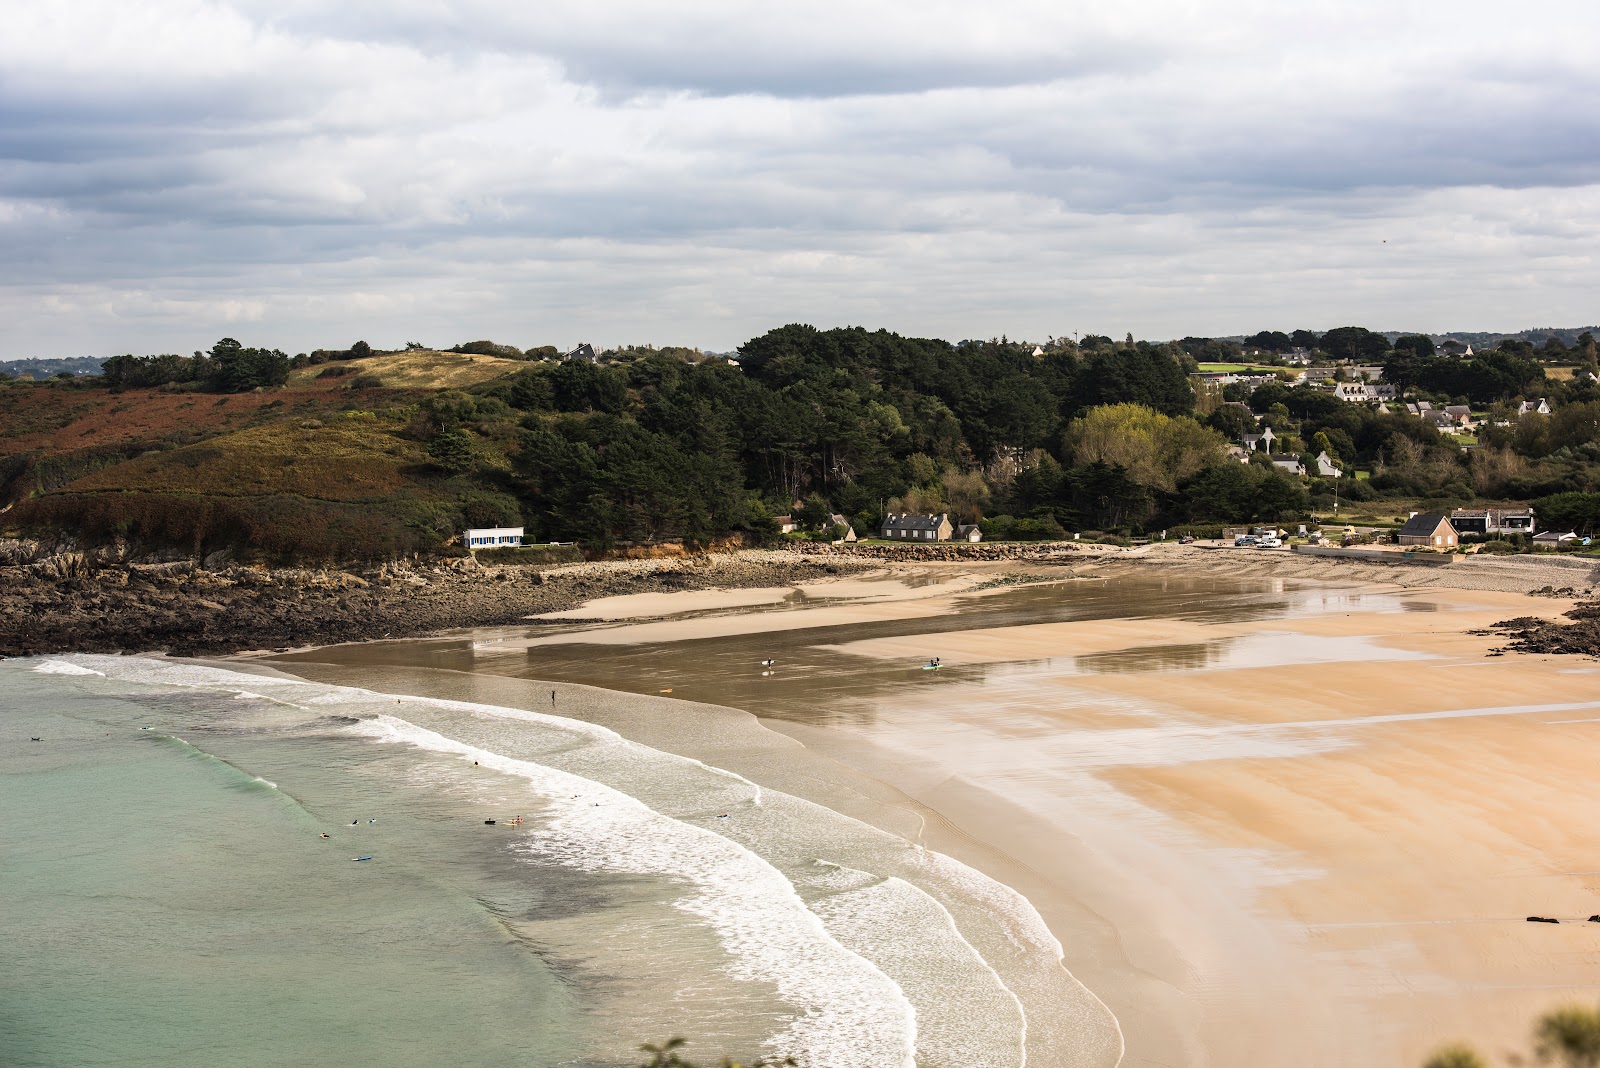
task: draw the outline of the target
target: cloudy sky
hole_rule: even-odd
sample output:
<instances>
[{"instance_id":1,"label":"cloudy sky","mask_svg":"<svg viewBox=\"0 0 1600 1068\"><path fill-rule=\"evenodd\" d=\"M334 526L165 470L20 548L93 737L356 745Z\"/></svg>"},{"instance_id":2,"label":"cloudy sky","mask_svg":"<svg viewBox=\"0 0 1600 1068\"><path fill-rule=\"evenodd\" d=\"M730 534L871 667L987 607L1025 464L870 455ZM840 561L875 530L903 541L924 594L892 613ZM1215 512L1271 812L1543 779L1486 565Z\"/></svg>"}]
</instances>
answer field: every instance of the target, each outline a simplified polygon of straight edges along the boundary
<instances>
[{"instance_id":1,"label":"cloudy sky","mask_svg":"<svg viewBox=\"0 0 1600 1068\"><path fill-rule=\"evenodd\" d=\"M677 0L220 0L6 0L0 13L0 358L192 350L225 334L294 351L352 343L445 345L482 336L521 346L656 341L725 349L780 323L856 324L948 338L1103 333L1158 338L1349 324L1435 331L1588 324L1600 319L1600 59L1600 6L1584 0L1295 0L897 2Z\"/></svg>"}]
</instances>

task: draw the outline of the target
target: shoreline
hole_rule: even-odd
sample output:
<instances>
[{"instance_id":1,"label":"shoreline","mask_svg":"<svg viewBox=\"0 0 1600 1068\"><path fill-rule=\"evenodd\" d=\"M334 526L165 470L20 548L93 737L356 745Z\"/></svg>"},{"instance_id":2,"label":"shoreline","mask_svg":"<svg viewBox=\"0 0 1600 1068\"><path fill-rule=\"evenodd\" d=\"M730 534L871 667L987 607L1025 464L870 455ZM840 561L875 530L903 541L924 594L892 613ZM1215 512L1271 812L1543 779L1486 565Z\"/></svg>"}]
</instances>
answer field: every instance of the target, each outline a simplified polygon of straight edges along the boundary
<instances>
[{"instance_id":1,"label":"shoreline","mask_svg":"<svg viewBox=\"0 0 1600 1068\"><path fill-rule=\"evenodd\" d=\"M1145 573L1224 578L1269 579L1585 596L1600 586L1600 565L1560 557L1461 557L1448 567L1319 558L1279 551L1221 549L1163 543L1131 549L1071 543L1009 543L941 546L883 545L738 550L680 558L605 561L544 567L480 564L470 558L340 569L229 567L211 570L189 561L147 564L100 560L86 553L27 554L11 543L0 548L0 657L72 652L161 652L182 656L226 656L248 651L282 651L373 640L432 637L455 630L527 625L536 617L570 614L589 602L624 595L785 588L852 575L886 572L928 576L970 575L995 584ZM1514 649L1560 653L1570 637L1573 651L1593 653L1600 645L1593 634L1545 625L1534 636L1524 628Z\"/></svg>"},{"instance_id":2,"label":"shoreline","mask_svg":"<svg viewBox=\"0 0 1600 1068\"><path fill-rule=\"evenodd\" d=\"M229 656L248 651L300 649L374 640L426 637L454 629L523 625L534 615L574 608L597 598L635 593L784 586L883 567L879 564L821 559L783 551L744 550L682 559L628 560L561 565L548 568L474 563L390 564L364 569L274 569L242 566L211 570L186 561L163 564L96 563L80 554L55 555L29 564L0 567L0 657L67 653L162 653L187 657Z\"/></svg>"},{"instance_id":3,"label":"shoreline","mask_svg":"<svg viewBox=\"0 0 1600 1068\"><path fill-rule=\"evenodd\" d=\"M1116 1014L1129 1038L1125 1065L1275 1063L1294 1057L1301 1030L1327 1046L1310 1065L1410 1067L1446 1037L1509 1041L1558 991L1505 994L1503 1007L1383 985L1395 980L1351 962L1413 946L1397 968L1454 974L1464 944L1483 937L1490 962L1504 960L1525 933L1501 928L1506 910L1541 911L1543 899L1514 903L1454 892L1457 910L1435 936L1428 917L1387 917L1388 895L1340 888L1331 900L1317 888L1358 862L1340 855L1289 863L1338 844L1258 826L1260 809L1314 803L1281 774L1294 767L1313 784L1350 775L1340 748L1267 758L1201 756L1200 764L1144 767L1140 760L1065 772L1077 792L1065 800L1006 777L1033 757L1037 742L1016 750L982 734L990 720L1036 738L1056 698L1020 719L1005 702L978 710L982 690L949 707L947 738L882 706L871 734L756 716L762 729L800 744L794 767L765 779L773 786L858 816L970 864L1032 900L1068 951L1064 965ZM1277 579L1399 604L1330 613L1268 629L1301 631L1332 646L1374 632L1382 645L1414 649L1423 659L1380 659L1368 664L1282 660L1190 672L1073 677L1072 686L1105 700L1166 709L1206 738L1281 729L1290 740L1332 732L1377 742L1385 768L1399 738L1431 739L1429 746L1485 746L1486 760L1518 760L1509 740L1553 717L1525 713L1594 692L1594 683L1546 657L1494 656L1481 625L1528 608L1548 617L1571 601L1440 587L1437 570L1382 568L1383 584L1283 574L1240 576L1273 589ZM938 580L904 596L792 606L734 596L720 615L710 594L690 614L662 619L660 599L601 601L564 622L606 620L606 627L574 633L487 635L484 644L506 656L586 638L605 646L745 636L810 630L812 642L830 626L925 618L955 599L1003 591L983 578L1165 580L1175 569L1110 556L1085 567L936 565L913 569ZM1044 656L1062 643L1086 653L1244 636L1249 627L1153 620L1128 627L1073 621L1039 626L1040 637L989 630L941 631L937 639L950 666ZM736 747L678 737L678 716L640 727L640 740L762 780L764 770ZM1450 699L1452 673L1470 671L1474 691L1492 676L1539 705L1481 719L1430 718L1486 700ZM1411 785L1451 763L1436 755L1434 762L1396 774L1393 787L1437 821L1463 819L1480 801L1447 779L1435 800ZM1365 814L1361 841L1381 855L1436 848ZM1069 737L1120 736L1127 712L1100 723L1077 712L1049 713L1050 731ZM497 674L491 660L450 678L510 694L533 677ZM929 639L852 641L850 655L903 657ZM1246 684L1280 694L1272 713L1238 706ZM1226 798L1236 790L1255 790L1261 802L1238 812ZM1248 1010L1226 991L1266 981ZM316 653L275 663L291 673L310 666ZM1384 711L1419 713L1417 723L1385 723ZM1420 1021L1398 1023L1395 1008L1417 1004ZM1398 872L1404 902L1426 898ZM1258 1016L1269 1007L1284 1025L1260 1029ZM1334 902L1358 902L1354 916L1328 913ZM1590 992L1565 971L1558 990ZM1466 883L1484 877L1481 866L1455 871ZM1448 854L1431 861L1442 872L1452 871ZM1361 708L1360 694L1378 695L1371 709ZM1524 589L1543 576L1520 574ZM1026 843L1054 843L1042 855Z\"/></svg>"}]
</instances>

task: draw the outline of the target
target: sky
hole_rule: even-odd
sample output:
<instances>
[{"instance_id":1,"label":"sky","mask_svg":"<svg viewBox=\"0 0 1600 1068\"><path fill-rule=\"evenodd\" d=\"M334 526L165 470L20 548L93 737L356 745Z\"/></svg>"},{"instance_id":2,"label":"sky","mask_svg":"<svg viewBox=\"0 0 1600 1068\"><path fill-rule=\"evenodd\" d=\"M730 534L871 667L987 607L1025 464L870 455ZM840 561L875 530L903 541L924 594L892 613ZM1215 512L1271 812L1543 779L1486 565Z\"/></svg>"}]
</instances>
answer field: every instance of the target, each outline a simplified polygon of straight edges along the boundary
<instances>
[{"instance_id":1,"label":"sky","mask_svg":"<svg viewBox=\"0 0 1600 1068\"><path fill-rule=\"evenodd\" d=\"M1352 325L1433 332L1583 325L1599 320L1600 154L1600 5L1582 1L1140 0L1136 3L817 0L542 0L535 4L470 0L0 0L0 358L194 351L224 336L287 350L488 339L515 345L689 344L722 352L785 322L881 327L920 337L1042 339L1080 332L1157 339Z\"/></svg>"}]
</instances>

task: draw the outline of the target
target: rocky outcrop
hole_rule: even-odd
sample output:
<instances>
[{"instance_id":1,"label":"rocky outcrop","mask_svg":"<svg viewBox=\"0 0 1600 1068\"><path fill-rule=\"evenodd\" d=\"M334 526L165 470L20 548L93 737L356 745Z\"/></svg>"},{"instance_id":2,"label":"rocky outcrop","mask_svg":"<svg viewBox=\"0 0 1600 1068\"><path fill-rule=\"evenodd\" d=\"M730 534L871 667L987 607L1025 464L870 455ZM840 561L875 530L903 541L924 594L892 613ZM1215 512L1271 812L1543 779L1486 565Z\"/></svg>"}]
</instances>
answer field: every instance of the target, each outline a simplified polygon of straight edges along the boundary
<instances>
[{"instance_id":1,"label":"rocky outcrop","mask_svg":"<svg viewBox=\"0 0 1600 1068\"><path fill-rule=\"evenodd\" d=\"M0 655L13 656L74 651L97 652L165 651L183 655L219 655L251 649L273 649L380 638L417 636L455 628L516 624L530 615L575 607L587 600L615 594L723 587L783 585L874 565L779 552L577 564L548 568L480 566L470 558L393 562L368 569L271 569L260 566L226 566L212 570L187 560L151 563L101 563L84 553L43 553L35 546L6 557L0 545Z\"/></svg>"},{"instance_id":2,"label":"rocky outcrop","mask_svg":"<svg viewBox=\"0 0 1600 1068\"><path fill-rule=\"evenodd\" d=\"M994 543L943 542L920 544L903 544L881 543L838 546L822 545L806 550L813 555L909 562L973 562L990 561L1053 560L1081 551L1078 545L1070 542Z\"/></svg>"}]
</instances>

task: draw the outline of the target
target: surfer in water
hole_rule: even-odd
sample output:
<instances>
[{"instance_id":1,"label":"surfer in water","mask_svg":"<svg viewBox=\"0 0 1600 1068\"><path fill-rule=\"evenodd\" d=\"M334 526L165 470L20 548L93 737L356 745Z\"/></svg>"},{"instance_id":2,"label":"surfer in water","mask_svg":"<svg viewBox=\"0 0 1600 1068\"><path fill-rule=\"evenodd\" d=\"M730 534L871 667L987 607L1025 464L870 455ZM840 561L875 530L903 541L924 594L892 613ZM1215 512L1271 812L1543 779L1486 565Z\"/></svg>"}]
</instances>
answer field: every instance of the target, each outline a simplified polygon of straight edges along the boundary
<instances>
[{"instance_id":1,"label":"surfer in water","mask_svg":"<svg viewBox=\"0 0 1600 1068\"><path fill-rule=\"evenodd\" d=\"M776 659L765 659L759 662L761 666L770 668L777 663Z\"/></svg>"}]
</instances>

